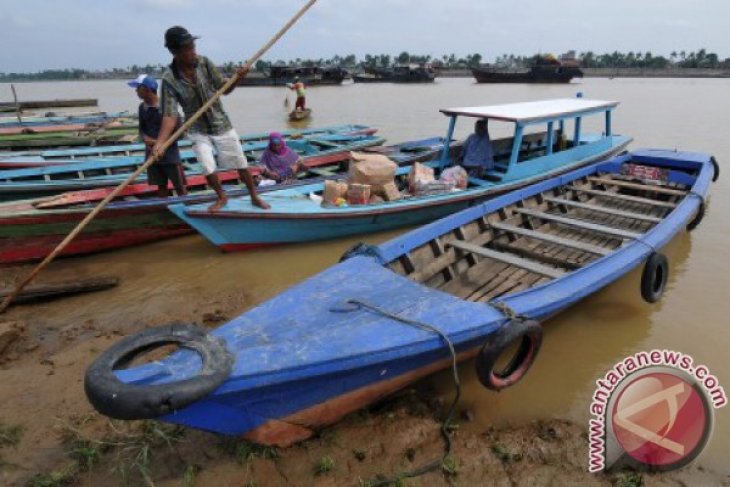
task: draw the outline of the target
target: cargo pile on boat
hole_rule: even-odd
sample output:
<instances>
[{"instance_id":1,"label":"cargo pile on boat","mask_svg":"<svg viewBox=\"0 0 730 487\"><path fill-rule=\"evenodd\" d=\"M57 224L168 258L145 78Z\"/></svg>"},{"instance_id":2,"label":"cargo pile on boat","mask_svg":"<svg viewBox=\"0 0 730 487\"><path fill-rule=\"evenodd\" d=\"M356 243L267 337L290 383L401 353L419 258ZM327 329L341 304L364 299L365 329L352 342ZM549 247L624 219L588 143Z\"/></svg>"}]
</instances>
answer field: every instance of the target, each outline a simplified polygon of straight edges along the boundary
<instances>
[{"instance_id":1,"label":"cargo pile on boat","mask_svg":"<svg viewBox=\"0 0 730 487\"><path fill-rule=\"evenodd\" d=\"M466 171L457 165L443 171L437 180L433 168L418 162L413 163L404 182L399 186L396 176L398 165L388 157L380 154L357 153L353 152L350 157L349 171L346 179L325 180L321 203L323 207L338 207L364 205L371 205L400 200L404 198L439 194L466 189L468 178Z\"/></svg>"}]
</instances>

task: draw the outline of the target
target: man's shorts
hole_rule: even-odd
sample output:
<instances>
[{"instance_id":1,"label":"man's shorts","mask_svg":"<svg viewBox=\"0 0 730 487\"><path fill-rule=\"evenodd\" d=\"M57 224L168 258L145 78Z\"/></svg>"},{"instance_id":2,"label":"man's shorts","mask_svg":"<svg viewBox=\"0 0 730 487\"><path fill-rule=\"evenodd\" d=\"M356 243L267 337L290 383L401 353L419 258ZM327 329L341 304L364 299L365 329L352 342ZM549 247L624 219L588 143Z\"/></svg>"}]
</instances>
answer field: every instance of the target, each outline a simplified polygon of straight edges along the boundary
<instances>
[{"instance_id":1,"label":"man's shorts","mask_svg":"<svg viewBox=\"0 0 730 487\"><path fill-rule=\"evenodd\" d=\"M227 132L216 135L211 135L199 133L189 133L188 138L193 142L193 149L201 166L204 175L211 175L216 171L219 164L222 169L243 169L248 167L247 161L243 151L240 139L234 128ZM217 153L217 163L214 153Z\"/></svg>"},{"instance_id":2,"label":"man's shorts","mask_svg":"<svg viewBox=\"0 0 730 487\"><path fill-rule=\"evenodd\" d=\"M186 186L186 179L181 164L167 164L153 163L147 170L148 184L168 187L168 182L172 182L174 188Z\"/></svg>"}]
</instances>

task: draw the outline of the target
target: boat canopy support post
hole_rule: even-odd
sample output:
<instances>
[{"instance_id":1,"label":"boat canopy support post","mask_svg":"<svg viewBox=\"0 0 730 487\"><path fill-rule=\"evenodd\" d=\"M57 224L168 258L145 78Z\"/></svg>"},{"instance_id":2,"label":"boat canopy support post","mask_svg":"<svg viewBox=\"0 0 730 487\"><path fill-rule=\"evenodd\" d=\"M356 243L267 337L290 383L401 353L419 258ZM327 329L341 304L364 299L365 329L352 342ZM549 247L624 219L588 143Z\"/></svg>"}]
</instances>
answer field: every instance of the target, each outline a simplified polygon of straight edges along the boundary
<instances>
[{"instance_id":1,"label":"boat canopy support post","mask_svg":"<svg viewBox=\"0 0 730 487\"><path fill-rule=\"evenodd\" d=\"M547 155L551 155L553 153L554 139L554 122L550 121L547 125L547 136L546 143Z\"/></svg>"},{"instance_id":2,"label":"boat canopy support post","mask_svg":"<svg viewBox=\"0 0 730 487\"><path fill-rule=\"evenodd\" d=\"M580 142L581 132L581 127L582 117L576 117L575 120L575 125L574 136L573 147L577 147L578 146Z\"/></svg>"},{"instance_id":3,"label":"boat canopy support post","mask_svg":"<svg viewBox=\"0 0 730 487\"><path fill-rule=\"evenodd\" d=\"M605 115L605 135L608 137L612 135L611 118L612 111L610 110L606 110Z\"/></svg>"},{"instance_id":4,"label":"boat canopy support post","mask_svg":"<svg viewBox=\"0 0 730 487\"><path fill-rule=\"evenodd\" d=\"M440 169L443 170L448 162L449 158L451 142L454 134L457 116L453 115L450 118L449 125L440 160Z\"/></svg>"},{"instance_id":5,"label":"boat canopy support post","mask_svg":"<svg viewBox=\"0 0 730 487\"><path fill-rule=\"evenodd\" d=\"M518 123L515 127L514 137L512 150L508 168L508 173L513 170L517 162L519 155L523 137L524 128L523 124Z\"/></svg>"}]
</instances>

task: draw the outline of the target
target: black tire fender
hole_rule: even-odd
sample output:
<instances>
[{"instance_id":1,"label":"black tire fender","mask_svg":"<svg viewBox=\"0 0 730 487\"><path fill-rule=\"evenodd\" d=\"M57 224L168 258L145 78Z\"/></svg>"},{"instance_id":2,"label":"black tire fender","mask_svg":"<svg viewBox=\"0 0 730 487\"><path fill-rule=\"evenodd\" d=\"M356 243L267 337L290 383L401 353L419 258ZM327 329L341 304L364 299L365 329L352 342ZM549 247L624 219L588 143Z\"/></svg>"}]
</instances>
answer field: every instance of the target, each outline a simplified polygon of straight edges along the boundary
<instances>
[{"instance_id":1,"label":"black tire fender","mask_svg":"<svg viewBox=\"0 0 730 487\"><path fill-rule=\"evenodd\" d=\"M713 155L710 159L710 160L713 166L714 171L713 174L712 181L715 182L718 180L720 173L720 169L719 164L714 156Z\"/></svg>"},{"instance_id":2,"label":"black tire fender","mask_svg":"<svg viewBox=\"0 0 730 487\"><path fill-rule=\"evenodd\" d=\"M498 391L513 385L523 377L534 362L542 344L543 332L541 325L535 320L526 320L518 319L509 321L498 331L488 337L477 356L475 365L478 378L483 386L492 390ZM520 340L519 348L503 371L494 371L498 359L515 340Z\"/></svg>"},{"instance_id":3,"label":"black tire fender","mask_svg":"<svg viewBox=\"0 0 730 487\"><path fill-rule=\"evenodd\" d=\"M128 420L141 419L152 419L181 409L213 392L229 377L233 367L234 358L225 345L225 341L208 333L205 329L192 325L176 323L160 327L151 328L121 340L101 355L90 365L85 375L84 386L87 397L96 410L112 418ZM162 384L142 385L124 383L117 378L114 371L125 366L142 353L170 344L176 344L182 348L194 350L202 358L202 368L193 376L179 381Z\"/></svg>"},{"instance_id":4,"label":"black tire fender","mask_svg":"<svg viewBox=\"0 0 730 487\"><path fill-rule=\"evenodd\" d=\"M643 299L650 303L656 303L662 296L667 284L669 273L668 259L662 254L654 252L650 255L646 262L642 273L641 282L641 294Z\"/></svg>"},{"instance_id":5,"label":"black tire fender","mask_svg":"<svg viewBox=\"0 0 730 487\"><path fill-rule=\"evenodd\" d=\"M686 226L687 231L692 231L699 226L705 215L706 210L704 201L701 201L699 206L697 212L691 221Z\"/></svg>"}]
</instances>

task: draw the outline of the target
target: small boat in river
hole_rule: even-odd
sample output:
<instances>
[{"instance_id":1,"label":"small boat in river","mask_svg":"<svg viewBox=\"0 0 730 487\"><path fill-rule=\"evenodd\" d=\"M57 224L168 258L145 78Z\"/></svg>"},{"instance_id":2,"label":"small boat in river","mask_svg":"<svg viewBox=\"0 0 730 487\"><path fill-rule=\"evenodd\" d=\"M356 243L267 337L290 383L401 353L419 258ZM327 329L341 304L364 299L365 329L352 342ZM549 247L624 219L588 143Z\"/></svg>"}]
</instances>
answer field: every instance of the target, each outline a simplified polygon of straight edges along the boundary
<instances>
[{"instance_id":1,"label":"small boat in river","mask_svg":"<svg viewBox=\"0 0 730 487\"><path fill-rule=\"evenodd\" d=\"M311 109L305 109L301 110L297 109L289 112L289 121L299 121L308 119L311 117L312 111Z\"/></svg>"},{"instance_id":2,"label":"small boat in river","mask_svg":"<svg viewBox=\"0 0 730 487\"><path fill-rule=\"evenodd\" d=\"M264 246L327 239L379 231L426 223L471 206L482 200L574 168L609 157L623 150L631 139L611 132L611 114L618 102L578 99L562 99L481 107L456 108L441 110L451 119L441 159L429 163L437 172L453 163L449 146L458 116L514 123L514 137L493 141L496 166L481 178L469 178L467 189L439 194L419 195L381 203L346 206L321 206L310 194L321 195L324 190L324 182L283 189L270 193L271 209L262 211L243 198L229 199L228 204L217 212L210 212L207 206L171 205L171 211L224 251L242 250ZM583 118L598 115L605 118L604 134L584 134L581 129ZM411 167L401 167L396 173L397 180L402 187ZM565 135L566 119L573 122L573 136L569 141ZM536 131L526 134L531 129Z\"/></svg>"},{"instance_id":3,"label":"small boat in river","mask_svg":"<svg viewBox=\"0 0 730 487\"><path fill-rule=\"evenodd\" d=\"M666 286L669 268L660 249L685 228L692 229L701 221L710 184L720 171L715 159L705 154L643 149L571 171L489 200L376 246L359 245L343 256L343 261L251 309L213 331L187 325L172 325L150 329L120 341L94 361L85 376L85 391L92 405L102 414L125 420L150 418L226 435L242 435L259 444L286 446L307 438L323 427L426 376L451 365L452 361L475 357L476 375L485 387L499 391L521 380L535 360L543 337L540 322L642 266L641 293L647 302L657 302ZM124 369L138 354L174 343L182 348L155 362ZM520 345L505 368L497 367L497 360L514 343Z\"/></svg>"}]
</instances>

